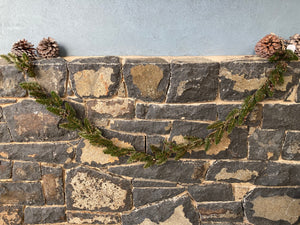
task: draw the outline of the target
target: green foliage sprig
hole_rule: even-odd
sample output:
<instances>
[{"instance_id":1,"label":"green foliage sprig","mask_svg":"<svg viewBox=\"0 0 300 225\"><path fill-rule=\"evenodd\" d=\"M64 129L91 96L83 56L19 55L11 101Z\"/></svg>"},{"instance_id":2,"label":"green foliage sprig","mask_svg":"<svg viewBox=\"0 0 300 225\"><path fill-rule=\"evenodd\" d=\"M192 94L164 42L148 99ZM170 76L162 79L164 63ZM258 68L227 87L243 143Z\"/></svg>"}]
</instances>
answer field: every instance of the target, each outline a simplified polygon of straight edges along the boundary
<instances>
[{"instance_id":1,"label":"green foliage sprig","mask_svg":"<svg viewBox=\"0 0 300 225\"><path fill-rule=\"evenodd\" d=\"M65 121L59 125L61 128L78 131L79 136L88 140L92 145L100 147L105 147L104 153L119 157L122 156L129 156L128 163L140 161L145 163L144 168L149 167L155 164L159 165L165 163L169 158L174 156L175 160L179 160L189 151L202 147L207 151L213 144L219 144L225 133L230 134L235 127L243 124L248 116L259 102L263 101L266 97L273 96L275 87L284 83L284 74L287 70L288 62L299 59L291 50L280 50L269 59L269 61L275 63L275 68L269 72L267 79L261 87L245 99L240 109L236 108L229 113L224 121L219 120L208 126L207 129L212 130L205 138L189 137L185 137L186 142L176 144L175 142L165 141L162 150L154 145L150 146L153 154L137 151L132 148L122 148L117 146L110 140L102 136L101 131L92 125L87 118L80 120L71 104L62 100L57 93L53 92L49 94L37 83L24 83L20 84L22 88L28 91L31 96L35 98L37 102L46 106L47 110L62 118ZM19 70L31 77L35 77L33 69L33 65L29 58L24 53L21 59L11 54L0 56L10 63L14 63Z\"/></svg>"}]
</instances>

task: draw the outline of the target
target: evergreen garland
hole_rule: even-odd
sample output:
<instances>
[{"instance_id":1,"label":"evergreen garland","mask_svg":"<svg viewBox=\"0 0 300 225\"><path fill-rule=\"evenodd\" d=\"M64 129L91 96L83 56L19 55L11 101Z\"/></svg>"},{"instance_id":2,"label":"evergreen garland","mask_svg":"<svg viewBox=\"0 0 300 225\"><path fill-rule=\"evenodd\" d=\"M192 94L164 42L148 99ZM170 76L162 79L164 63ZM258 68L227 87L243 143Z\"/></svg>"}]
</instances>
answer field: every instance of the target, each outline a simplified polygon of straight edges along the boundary
<instances>
[{"instance_id":1,"label":"evergreen garland","mask_svg":"<svg viewBox=\"0 0 300 225\"><path fill-rule=\"evenodd\" d=\"M189 151L204 146L206 152L213 143L219 144L223 137L224 133L230 134L235 127L243 124L256 105L267 97L272 96L277 85L282 85L284 81L283 75L287 70L287 63L298 58L291 50L280 50L273 55L268 61L275 63L275 68L270 72L266 81L256 92L245 99L240 109L236 108L229 113L224 121L219 120L208 126L207 129L212 130L205 138L189 137L185 137L186 143L177 144L174 142L165 141L162 150L154 145L150 146L153 154L137 151L133 148L122 148L117 146L110 140L102 136L101 131L91 124L87 117L83 121L79 119L73 107L67 102L62 100L58 94L54 92L48 93L37 83L21 83L20 86L24 89L28 91L31 96L35 98L37 102L46 106L47 110L60 117L65 121L58 126L65 129L78 131L79 136L88 140L92 145L100 147L105 147L104 153L119 157L124 156L129 156L128 163L140 161L145 163L144 167L146 168L155 164L159 165L165 163L169 158L174 156L175 160L179 160ZM20 58L10 53L7 55L0 55L9 63L14 63L17 69L31 77L35 77L32 63L25 53Z\"/></svg>"}]
</instances>

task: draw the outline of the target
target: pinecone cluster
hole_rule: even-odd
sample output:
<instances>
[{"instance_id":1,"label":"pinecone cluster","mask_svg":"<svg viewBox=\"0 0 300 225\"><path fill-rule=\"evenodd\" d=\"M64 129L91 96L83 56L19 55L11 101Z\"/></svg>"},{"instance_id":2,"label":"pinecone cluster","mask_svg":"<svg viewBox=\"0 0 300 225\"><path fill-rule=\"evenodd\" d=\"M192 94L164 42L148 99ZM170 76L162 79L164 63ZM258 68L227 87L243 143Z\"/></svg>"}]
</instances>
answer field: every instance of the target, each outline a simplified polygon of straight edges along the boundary
<instances>
[{"instance_id":1,"label":"pinecone cluster","mask_svg":"<svg viewBox=\"0 0 300 225\"><path fill-rule=\"evenodd\" d=\"M276 35L274 34L269 34L264 37L258 42L257 43L255 47L255 53L259 56L264 58L268 58L272 56L275 52L283 48L284 47L283 44L282 40Z\"/></svg>"},{"instance_id":2,"label":"pinecone cluster","mask_svg":"<svg viewBox=\"0 0 300 225\"><path fill-rule=\"evenodd\" d=\"M39 56L43 58L54 58L59 56L59 47L57 43L53 38L49 37L47 38L43 38L43 39L39 44L36 50L34 47L34 45L29 42L25 39L20 40L17 42L13 44L11 51L14 54L21 57L24 52L31 59L35 59Z\"/></svg>"},{"instance_id":3,"label":"pinecone cluster","mask_svg":"<svg viewBox=\"0 0 300 225\"><path fill-rule=\"evenodd\" d=\"M300 34L295 34L289 38L291 39L287 41L287 44L290 44L295 45L296 49L295 50L295 54L300 57Z\"/></svg>"}]
</instances>

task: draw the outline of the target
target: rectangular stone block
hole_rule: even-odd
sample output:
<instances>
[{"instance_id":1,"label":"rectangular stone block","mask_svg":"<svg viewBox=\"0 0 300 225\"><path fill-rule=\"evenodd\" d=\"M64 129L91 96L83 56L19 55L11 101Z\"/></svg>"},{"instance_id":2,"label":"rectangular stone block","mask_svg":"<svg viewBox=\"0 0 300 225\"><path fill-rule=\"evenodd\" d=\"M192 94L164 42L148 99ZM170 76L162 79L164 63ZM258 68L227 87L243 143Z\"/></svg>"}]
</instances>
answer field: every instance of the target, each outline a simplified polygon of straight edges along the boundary
<instances>
[{"instance_id":1,"label":"rectangular stone block","mask_svg":"<svg viewBox=\"0 0 300 225\"><path fill-rule=\"evenodd\" d=\"M74 156L75 151L71 144L65 142L61 143L57 142L56 143L30 144L17 143L11 144L0 144L0 158L7 159L17 160L32 161L43 162L56 163L61 164L71 162Z\"/></svg>"},{"instance_id":2,"label":"rectangular stone block","mask_svg":"<svg viewBox=\"0 0 300 225\"><path fill-rule=\"evenodd\" d=\"M20 83L25 81L23 74L18 70L17 70L13 64L7 64L2 58L0 61L0 97L22 97L26 96L26 91L19 86L19 82Z\"/></svg>"},{"instance_id":3,"label":"rectangular stone block","mask_svg":"<svg viewBox=\"0 0 300 225\"><path fill-rule=\"evenodd\" d=\"M138 59L126 59L125 63L123 66L123 71L124 79L126 84L128 96L132 98L140 99L144 101L150 101L161 102L165 100L170 77L170 66L168 62L160 58L142 58Z\"/></svg>"},{"instance_id":4,"label":"rectangular stone block","mask_svg":"<svg viewBox=\"0 0 300 225\"><path fill-rule=\"evenodd\" d=\"M14 162L12 173L12 177L13 181L25 181L25 180L29 181L40 180L41 178L41 172L39 163L33 162Z\"/></svg>"},{"instance_id":5,"label":"rectangular stone block","mask_svg":"<svg viewBox=\"0 0 300 225\"><path fill-rule=\"evenodd\" d=\"M76 96L80 98L95 98L112 96L117 94L118 89L121 78L120 72L121 66L119 58L114 56L108 56L104 57L80 58L72 61L68 63L68 67L72 84L72 89Z\"/></svg>"},{"instance_id":6,"label":"rectangular stone block","mask_svg":"<svg viewBox=\"0 0 300 225\"><path fill-rule=\"evenodd\" d=\"M292 131L287 131L283 146L282 154L282 158L288 160L300 160L300 132Z\"/></svg>"},{"instance_id":7,"label":"rectangular stone block","mask_svg":"<svg viewBox=\"0 0 300 225\"><path fill-rule=\"evenodd\" d=\"M208 60L204 58L201 58L195 61L191 60L176 60L172 61L171 68L171 74L170 85L166 101L169 103L181 103L194 102L211 101L216 99L218 90L218 85L219 63Z\"/></svg>"},{"instance_id":8,"label":"rectangular stone block","mask_svg":"<svg viewBox=\"0 0 300 225\"><path fill-rule=\"evenodd\" d=\"M142 179L136 178L132 180L132 183L133 187L176 187L177 185L177 183L175 182L164 181L158 180L157 181L149 179Z\"/></svg>"},{"instance_id":9,"label":"rectangular stone block","mask_svg":"<svg viewBox=\"0 0 300 225\"><path fill-rule=\"evenodd\" d=\"M12 139L8 128L6 123L1 123L0 121L0 143L11 142Z\"/></svg>"},{"instance_id":10,"label":"rectangular stone block","mask_svg":"<svg viewBox=\"0 0 300 225\"><path fill-rule=\"evenodd\" d=\"M100 225L109 224L114 224L118 225L121 224L121 220L120 215L115 214L101 213L78 212L69 212L71 211L67 212L67 218L68 224L96 224Z\"/></svg>"},{"instance_id":11,"label":"rectangular stone block","mask_svg":"<svg viewBox=\"0 0 300 225\"><path fill-rule=\"evenodd\" d=\"M299 116L300 108L300 104L291 104L287 105L279 104L265 104L263 110L263 119L262 128L267 129L279 129L296 130L300 130L300 123Z\"/></svg>"},{"instance_id":12,"label":"rectangular stone block","mask_svg":"<svg viewBox=\"0 0 300 225\"><path fill-rule=\"evenodd\" d=\"M154 135L146 135L146 152L150 154L152 153L151 146L152 145L161 149L163 149L164 143L167 139L167 137L166 136Z\"/></svg>"},{"instance_id":13,"label":"rectangular stone block","mask_svg":"<svg viewBox=\"0 0 300 225\"><path fill-rule=\"evenodd\" d=\"M132 133L136 133L153 134L160 134L162 135L169 134L172 127L172 123L169 121L157 121L137 120L111 120L109 125L110 129L120 131Z\"/></svg>"},{"instance_id":14,"label":"rectangular stone block","mask_svg":"<svg viewBox=\"0 0 300 225\"><path fill-rule=\"evenodd\" d=\"M0 204L7 204L28 205L43 205L45 202L43 195L41 183L39 182L24 183L14 182L4 182L0 183Z\"/></svg>"},{"instance_id":15,"label":"rectangular stone block","mask_svg":"<svg viewBox=\"0 0 300 225\"><path fill-rule=\"evenodd\" d=\"M27 224L38 224L55 223L64 222L66 221L65 208L66 207L60 207L54 206L56 207L26 207L24 213L24 222Z\"/></svg>"},{"instance_id":16,"label":"rectangular stone block","mask_svg":"<svg viewBox=\"0 0 300 225\"><path fill-rule=\"evenodd\" d=\"M8 160L0 160L0 179L10 179L12 175L12 162Z\"/></svg>"},{"instance_id":17,"label":"rectangular stone block","mask_svg":"<svg viewBox=\"0 0 300 225\"><path fill-rule=\"evenodd\" d=\"M0 206L0 224L5 225L18 225L22 224L23 220L23 206L13 205L10 206L6 205L7 206L3 205L5 206Z\"/></svg>"},{"instance_id":18,"label":"rectangular stone block","mask_svg":"<svg viewBox=\"0 0 300 225\"><path fill-rule=\"evenodd\" d=\"M170 104L150 104L138 103L136 106L136 114L137 118L144 119L165 119L188 120L212 121L217 120L217 108L215 104L201 104L197 105L193 104L193 105L182 104L178 105L178 104L174 105Z\"/></svg>"}]
</instances>

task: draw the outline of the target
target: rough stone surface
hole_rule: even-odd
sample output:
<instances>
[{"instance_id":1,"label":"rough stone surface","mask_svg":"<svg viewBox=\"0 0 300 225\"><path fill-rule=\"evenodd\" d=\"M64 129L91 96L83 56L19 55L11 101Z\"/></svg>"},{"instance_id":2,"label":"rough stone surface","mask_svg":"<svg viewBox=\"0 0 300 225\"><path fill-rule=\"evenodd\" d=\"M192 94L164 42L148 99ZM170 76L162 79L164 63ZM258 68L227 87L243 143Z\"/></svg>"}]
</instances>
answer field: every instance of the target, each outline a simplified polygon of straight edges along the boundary
<instances>
[{"instance_id":1,"label":"rough stone surface","mask_svg":"<svg viewBox=\"0 0 300 225\"><path fill-rule=\"evenodd\" d=\"M245 214L249 222L254 224L275 225L294 225L299 224L300 220L300 188L257 188L252 191L245 197L244 204Z\"/></svg>"},{"instance_id":2,"label":"rough stone surface","mask_svg":"<svg viewBox=\"0 0 300 225\"><path fill-rule=\"evenodd\" d=\"M0 158L16 160L34 161L43 162L56 163L60 164L65 163L70 163L73 158L75 153L74 148L71 143L61 143L54 143L32 144L10 144L0 145Z\"/></svg>"},{"instance_id":3,"label":"rough stone surface","mask_svg":"<svg viewBox=\"0 0 300 225\"><path fill-rule=\"evenodd\" d=\"M0 179L7 179L11 178L12 174L12 162L7 160L0 160Z\"/></svg>"},{"instance_id":4,"label":"rough stone surface","mask_svg":"<svg viewBox=\"0 0 300 225\"><path fill-rule=\"evenodd\" d=\"M208 101L215 100L217 96L218 86L219 63L213 62L206 60L202 60L196 63L194 62L173 61L171 65L171 74L170 85L169 90L167 96L167 103L179 103L195 102Z\"/></svg>"},{"instance_id":5,"label":"rough stone surface","mask_svg":"<svg viewBox=\"0 0 300 225\"><path fill-rule=\"evenodd\" d=\"M76 138L77 136L76 132L71 132L64 129L58 128L58 124L60 120L60 118L51 113L46 110L44 106L39 104L34 101L29 100L25 100L21 102L13 105L11 105L3 108L3 113L10 131L13 140L22 142L23 141L37 141L68 140Z\"/></svg>"},{"instance_id":6,"label":"rough stone surface","mask_svg":"<svg viewBox=\"0 0 300 225\"><path fill-rule=\"evenodd\" d=\"M146 101L156 101L161 102L165 100L170 76L170 68L169 64L165 60L158 58L153 58L151 59L127 59L123 67L123 73L127 89L128 96Z\"/></svg>"},{"instance_id":7,"label":"rough stone surface","mask_svg":"<svg viewBox=\"0 0 300 225\"><path fill-rule=\"evenodd\" d=\"M263 121L262 128L267 129L275 129L300 130L300 122L299 118L300 104L280 105L282 104L266 104L265 106L264 104L263 115Z\"/></svg>"},{"instance_id":8,"label":"rough stone surface","mask_svg":"<svg viewBox=\"0 0 300 225\"><path fill-rule=\"evenodd\" d=\"M134 120L112 120L110 123L110 129L119 131L130 132L139 133L150 134L163 134L161 135L169 134L172 127L172 123L171 122L163 121L156 121L138 120L132 121Z\"/></svg>"},{"instance_id":9,"label":"rough stone surface","mask_svg":"<svg viewBox=\"0 0 300 225\"><path fill-rule=\"evenodd\" d=\"M225 221L236 222L242 222L243 220L243 214L242 203L240 202L214 202L210 203L202 203L198 204L198 208L201 216L201 224L205 221L212 221L217 222L222 221L227 222Z\"/></svg>"},{"instance_id":10,"label":"rough stone surface","mask_svg":"<svg viewBox=\"0 0 300 225\"><path fill-rule=\"evenodd\" d=\"M6 104L15 103L18 101L15 99L11 99L9 98L7 99L3 98L5 99L0 99L0 104Z\"/></svg>"},{"instance_id":11,"label":"rough stone surface","mask_svg":"<svg viewBox=\"0 0 300 225\"><path fill-rule=\"evenodd\" d=\"M166 141L167 138L163 136L155 135L147 135L146 138L146 152L150 154L152 153L151 146L152 145L157 147L161 149L163 149L164 141Z\"/></svg>"},{"instance_id":12,"label":"rough stone surface","mask_svg":"<svg viewBox=\"0 0 300 225\"><path fill-rule=\"evenodd\" d=\"M5 225L19 225L22 223L23 213L23 207L21 206L11 205L13 206L0 206L0 224Z\"/></svg>"},{"instance_id":13,"label":"rough stone surface","mask_svg":"<svg viewBox=\"0 0 300 225\"><path fill-rule=\"evenodd\" d=\"M133 203L135 207L143 206L144 205L155 202L170 198L176 196L185 191L185 188L178 188L174 187L166 188L159 187L161 188L156 188L150 187L152 188L134 188L133 191Z\"/></svg>"},{"instance_id":14,"label":"rough stone surface","mask_svg":"<svg viewBox=\"0 0 300 225\"><path fill-rule=\"evenodd\" d=\"M176 197L160 202L156 204L140 208L135 210L128 214L123 214L122 219L123 225L140 225L171 224L197 225L201 224L200 223L199 218L199 214L193 205L189 197L186 193L185 195Z\"/></svg>"},{"instance_id":15,"label":"rough stone surface","mask_svg":"<svg viewBox=\"0 0 300 225\"><path fill-rule=\"evenodd\" d=\"M135 178L134 180L133 178L132 185L135 187L176 187L177 185L177 183L173 182L163 181L157 180L159 181L144 179Z\"/></svg>"},{"instance_id":16,"label":"rough stone surface","mask_svg":"<svg viewBox=\"0 0 300 225\"><path fill-rule=\"evenodd\" d=\"M106 174L102 172L82 167L78 167L80 168L73 169L67 172L66 185L66 189L67 209L96 211L115 212L130 210L132 205L131 198L132 200L131 186L130 182L124 179Z\"/></svg>"},{"instance_id":17,"label":"rough stone surface","mask_svg":"<svg viewBox=\"0 0 300 225\"><path fill-rule=\"evenodd\" d=\"M9 130L6 123L0 123L0 143L9 142L11 142L11 138Z\"/></svg>"},{"instance_id":18,"label":"rough stone surface","mask_svg":"<svg viewBox=\"0 0 300 225\"><path fill-rule=\"evenodd\" d=\"M69 224L96 224L100 225L109 224L117 224L119 225L121 223L121 219L119 215L113 214L104 214L96 213L98 214L93 213L93 214L88 213L72 212L68 212L67 215L67 220Z\"/></svg>"},{"instance_id":19,"label":"rough stone surface","mask_svg":"<svg viewBox=\"0 0 300 225\"><path fill-rule=\"evenodd\" d=\"M286 136L283 147L282 158L288 160L300 160L300 132L287 131Z\"/></svg>"},{"instance_id":20,"label":"rough stone surface","mask_svg":"<svg viewBox=\"0 0 300 225\"><path fill-rule=\"evenodd\" d=\"M44 200L41 183L39 182L25 183L21 183L4 182L0 183L0 204L8 204L29 205L42 205L44 204Z\"/></svg>"},{"instance_id":21,"label":"rough stone surface","mask_svg":"<svg viewBox=\"0 0 300 225\"><path fill-rule=\"evenodd\" d=\"M87 101L86 105L87 109L87 115L91 122L98 126L106 126L108 122L108 119L113 118L123 118L130 119L134 118L135 114L135 108L134 101L133 99L123 98L118 98L116 99L109 99L91 100Z\"/></svg>"},{"instance_id":22,"label":"rough stone surface","mask_svg":"<svg viewBox=\"0 0 300 225\"><path fill-rule=\"evenodd\" d=\"M150 104L138 103L136 107L136 112L137 118L144 119L162 119L191 120L212 121L216 120L217 116L217 108L215 104L208 104L190 105L184 104L180 105L166 104Z\"/></svg>"},{"instance_id":23,"label":"rough stone surface","mask_svg":"<svg viewBox=\"0 0 300 225\"><path fill-rule=\"evenodd\" d=\"M12 177L14 182L15 181L19 181L26 180L30 181L39 180L41 179L41 172L39 163L33 162L15 162L13 166Z\"/></svg>"},{"instance_id":24,"label":"rough stone surface","mask_svg":"<svg viewBox=\"0 0 300 225\"><path fill-rule=\"evenodd\" d=\"M279 157L281 153L282 145L284 138L285 134L283 130L264 130L256 129L250 136L248 140L249 142L249 159L260 160L277 160Z\"/></svg>"},{"instance_id":25,"label":"rough stone surface","mask_svg":"<svg viewBox=\"0 0 300 225\"><path fill-rule=\"evenodd\" d=\"M78 97L83 98L87 97L90 98L95 98L112 96L116 94L119 86L120 78L121 80L120 70L121 66L118 57L109 56L105 57L100 57L77 59L72 61L68 63L68 67L70 74L70 78L72 82L72 87L74 92Z\"/></svg>"},{"instance_id":26,"label":"rough stone surface","mask_svg":"<svg viewBox=\"0 0 300 225\"><path fill-rule=\"evenodd\" d=\"M126 176L138 178L154 179L172 181L182 183L200 183L204 177L208 166L206 162L200 161L169 161L164 164L159 166L155 165L149 168L144 169L142 165L134 165L122 166L110 167L109 170L110 172Z\"/></svg>"},{"instance_id":27,"label":"rough stone surface","mask_svg":"<svg viewBox=\"0 0 300 225\"><path fill-rule=\"evenodd\" d=\"M26 91L19 86L19 82L20 83L25 81L24 77L22 73L16 69L14 65L9 65L2 60L0 62L0 97L23 97L26 95Z\"/></svg>"},{"instance_id":28,"label":"rough stone surface","mask_svg":"<svg viewBox=\"0 0 300 225\"><path fill-rule=\"evenodd\" d=\"M55 223L64 222L66 221L65 208L66 207L26 207L24 213L24 222L27 224L38 224Z\"/></svg>"},{"instance_id":29,"label":"rough stone surface","mask_svg":"<svg viewBox=\"0 0 300 225\"><path fill-rule=\"evenodd\" d=\"M63 172L61 167L43 166L42 167L42 177L43 189L45 197L46 203L48 205L63 205L64 203L64 191L63 176Z\"/></svg>"},{"instance_id":30,"label":"rough stone surface","mask_svg":"<svg viewBox=\"0 0 300 225\"><path fill-rule=\"evenodd\" d=\"M212 183L213 184L198 185L194 185L188 186L188 191L191 195L195 201L199 202L212 201L233 201L234 199L233 192L232 188L230 184Z\"/></svg>"},{"instance_id":31,"label":"rough stone surface","mask_svg":"<svg viewBox=\"0 0 300 225\"><path fill-rule=\"evenodd\" d=\"M208 169L206 179L209 180L219 181L230 182L238 183L239 182L246 182L253 183L257 178L265 167L265 164L260 162L254 162L234 161L217 161Z\"/></svg>"}]
</instances>

